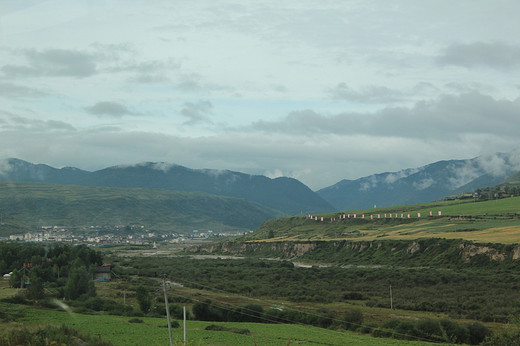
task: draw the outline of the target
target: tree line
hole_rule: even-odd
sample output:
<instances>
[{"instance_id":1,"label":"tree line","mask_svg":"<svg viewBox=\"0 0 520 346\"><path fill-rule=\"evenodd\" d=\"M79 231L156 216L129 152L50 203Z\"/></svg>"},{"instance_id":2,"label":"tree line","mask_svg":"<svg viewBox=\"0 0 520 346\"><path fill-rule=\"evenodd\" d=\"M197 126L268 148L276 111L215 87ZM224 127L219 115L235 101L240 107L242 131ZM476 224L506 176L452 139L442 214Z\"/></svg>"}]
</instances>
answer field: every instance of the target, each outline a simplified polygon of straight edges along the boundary
<instances>
[{"instance_id":1,"label":"tree line","mask_svg":"<svg viewBox=\"0 0 520 346\"><path fill-rule=\"evenodd\" d=\"M58 298L65 298L71 300L96 296L94 284L92 280L93 269L102 264L103 260L101 253L84 245L74 246L54 244L44 244L10 243L0 243L0 274L12 273L9 280L11 287L18 288L26 288L24 297L35 300L44 298L46 292Z\"/></svg>"}]
</instances>

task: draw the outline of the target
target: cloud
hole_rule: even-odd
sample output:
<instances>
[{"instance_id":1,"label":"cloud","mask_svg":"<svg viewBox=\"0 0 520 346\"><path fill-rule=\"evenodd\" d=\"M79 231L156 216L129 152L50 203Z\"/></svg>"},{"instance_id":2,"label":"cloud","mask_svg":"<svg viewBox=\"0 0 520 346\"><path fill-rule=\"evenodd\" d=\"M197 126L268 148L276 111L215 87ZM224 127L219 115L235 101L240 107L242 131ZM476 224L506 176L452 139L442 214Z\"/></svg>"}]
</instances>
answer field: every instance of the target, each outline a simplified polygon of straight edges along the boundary
<instances>
[{"instance_id":1,"label":"cloud","mask_svg":"<svg viewBox=\"0 0 520 346\"><path fill-rule=\"evenodd\" d=\"M500 177L504 178L516 172L520 169L520 150L517 149L507 153L496 153L489 155L484 155L471 159L465 160L461 163L453 164L448 167L452 174L448 179L449 183L455 188L462 186L479 177L486 174L496 177Z\"/></svg>"},{"instance_id":2,"label":"cloud","mask_svg":"<svg viewBox=\"0 0 520 346\"><path fill-rule=\"evenodd\" d=\"M36 98L45 96L49 95L46 92L36 89L11 83L0 82L0 97L9 98Z\"/></svg>"},{"instance_id":3,"label":"cloud","mask_svg":"<svg viewBox=\"0 0 520 346\"><path fill-rule=\"evenodd\" d=\"M444 66L449 65L460 66L469 68L474 67L486 67L501 70L508 70L515 69L520 67L520 46L516 45L512 45L500 42L487 43L485 42L475 42L467 44L454 44L446 48L436 59L437 64Z\"/></svg>"},{"instance_id":4,"label":"cloud","mask_svg":"<svg viewBox=\"0 0 520 346\"><path fill-rule=\"evenodd\" d=\"M180 64L170 59L164 61L158 60L150 60L136 63L133 57L124 61L120 62L120 57L116 57L115 60L118 66L110 67L103 71L113 73L129 73L134 74L128 79L132 82L143 84L166 82L170 80L168 77L169 72L175 71L180 68Z\"/></svg>"},{"instance_id":5,"label":"cloud","mask_svg":"<svg viewBox=\"0 0 520 346\"><path fill-rule=\"evenodd\" d=\"M171 168L175 166L174 164L163 162L154 162L156 163L152 163L151 168L156 170L161 171L165 173L169 171Z\"/></svg>"},{"instance_id":6,"label":"cloud","mask_svg":"<svg viewBox=\"0 0 520 346\"><path fill-rule=\"evenodd\" d=\"M365 113L357 112L346 112L330 115L322 114L310 109L290 112L287 116L277 121L258 120L240 130L298 134L308 136L327 134L344 136L355 135L363 135L404 138L412 138L424 140L433 139L443 139L448 140L459 139L467 135L481 135L486 134L511 137L517 136L518 128L511 125L517 123L520 112L520 98L513 101L507 100L497 100L489 96L474 92L457 95L443 95L438 100L417 102L413 107L387 107L377 111Z\"/></svg>"},{"instance_id":7,"label":"cloud","mask_svg":"<svg viewBox=\"0 0 520 346\"><path fill-rule=\"evenodd\" d=\"M353 101L363 103L391 103L401 101L403 97L401 92L382 86L372 86L365 88L361 91L356 91L350 88L346 83L343 82L338 84L333 88L329 89L329 93L333 99Z\"/></svg>"},{"instance_id":8,"label":"cloud","mask_svg":"<svg viewBox=\"0 0 520 346\"><path fill-rule=\"evenodd\" d=\"M435 182L433 178L429 177L427 177L420 181L416 182L415 181L412 185L418 190L423 190L428 188L434 184Z\"/></svg>"},{"instance_id":9,"label":"cloud","mask_svg":"<svg viewBox=\"0 0 520 346\"><path fill-rule=\"evenodd\" d=\"M374 175L373 175L366 179L362 182L360 186L359 191L366 192L378 186L378 178Z\"/></svg>"},{"instance_id":10,"label":"cloud","mask_svg":"<svg viewBox=\"0 0 520 346\"><path fill-rule=\"evenodd\" d=\"M418 168L410 168L412 169L407 169L401 170L397 172L388 173L384 179L384 183L391 184L400 179L406 178L407 177L420 171L420 169Z\"/></svg>"},{"instance_id":11,"label":"cloud","mask_svg":"<svg viewBox=\"0 0 520 346\"><path fill-rule=\"evenodd\" d=\"M48 49L40 51L30 49L20 51L27 61L27 65L4 65L2 68L3 73L9 78L26 77L39 77L46 76L69 77L83 78L91 76L97 72L96 65L96 59L93 55L76 50L56 49Z\"/></svg>"},{"instance_id":12,"label":"cloud","mask_svg":"<svg viewBox=\"0 0 520 346\"><path fill-rule=\"evenodd\" d=\"M115 102L103 101L104 102L99 102L92 106L84 108L87 113L99 116L107 116L119 118L125 115L134 115L137 113L132 112L125 106L119 103Z\"/></svg>"},{"instance_id":13,"label":"cloud","mask_svg":"<svg viewBox=\"0 0 520 346\"><path fill-rule=\"evenodd\" d=\"M0 123L0 129L4 131L9 131L13 132L20 131L23 133L26 131L33 133L44 132L52 132L59 131L72 132L76 131L76 128L70 124L59 120L43 120L24 117L19 116L15 115L10 115L7 119Z\"/></svg>"},{"instance_id":14,"label":"cloud","mask_svg":"<svg viewBox=\"0 0 520 346\"><path fill-rule=\"evenodd\" d=\"M13 168L9 161L10 160L4 159L2 160L0 160L0 176L4 176L8 174Z\"/></svg>"},{"instance_id":15,"label":"cloud","mask_svg":"<svg viewBox=\"0 0 520 346\"><path fill-rule=\"evenodd\" d=\"M209 116L213 108L212 102L207 101L199 101L195 103L189 102L184 103L183 107L180 113L189 120L184 122L185 125L191 125L201 123L213 123L209 120Z\"/></svg>"}]
</instances>

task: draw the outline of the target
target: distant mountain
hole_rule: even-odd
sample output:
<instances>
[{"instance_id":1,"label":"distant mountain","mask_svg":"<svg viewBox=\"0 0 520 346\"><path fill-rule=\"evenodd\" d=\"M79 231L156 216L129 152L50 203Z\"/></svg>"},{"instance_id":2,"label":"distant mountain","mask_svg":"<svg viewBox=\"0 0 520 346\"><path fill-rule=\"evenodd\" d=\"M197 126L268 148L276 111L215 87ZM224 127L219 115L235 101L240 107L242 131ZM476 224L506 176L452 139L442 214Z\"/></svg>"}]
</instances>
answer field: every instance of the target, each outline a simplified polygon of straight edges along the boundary
<instances>
[{"instance_id":1,"label":"distant mountain","mask_svg":"<svg viewBox=\"0 0 520 346\"><path fill-rule=\"evenodd\" d=\"M317 191L320 196L339 210L347 210L377 207L394 206L427 202L463 192L471 192L479 188L496 185L517 171L519 167L518 157L517 153L498 153L494 155L478 157L472 159L440 161L422 167L402 170L397 172L390 172L372 175L355 180L343 180L331 186Z\"/></svg>"},{"instance_id":2,"label":"distant mountain","mask_svg":"<svg viewBox=\"0 0 520 346\"><path fill-rule=\"evenodd\" d=\"M196 170L173 164L148 162L132 165L110 167L94 172L90 172L70 167L59 169L40 164L34 164L16 159L0 160L0 180L35 182L103 187L149 188L179 191L200 192L223 196L242 198L282 212L291 215L303 213L316 213L334 211L333 207L318 195L296 179L283 177L274 179L259 175L251 175L225 170L212 170L208 169Z\"/></svg>"},{"instance_id":3,"label":"distant mountain","mask_svg":"<svg viewBox=\"0 0 520 346\"><path fill-rule=\"evenodd\" d=\"M520 186L520 171L519 171L509 177L500 183L499 185L512 186Z\"/></svg>"},{"instance_id":4,"label":"distant mountain","mask_svg":"<svg viewBox=\"0 0 520 346\"><path fill-rule=\"evenodd\" d=\"M42 226L111 226L142 225L147 228L160 231L188 232L194 229L219 231L253 230L260 226L265 220L282 216L282 213L242 199L212 195L195 192L182 192L152 189L129 188L90 187L71 185L53 185L40 183L14 182L0 182L0 236L25 231L33 231Z\"/></svg>"}]
</instances>

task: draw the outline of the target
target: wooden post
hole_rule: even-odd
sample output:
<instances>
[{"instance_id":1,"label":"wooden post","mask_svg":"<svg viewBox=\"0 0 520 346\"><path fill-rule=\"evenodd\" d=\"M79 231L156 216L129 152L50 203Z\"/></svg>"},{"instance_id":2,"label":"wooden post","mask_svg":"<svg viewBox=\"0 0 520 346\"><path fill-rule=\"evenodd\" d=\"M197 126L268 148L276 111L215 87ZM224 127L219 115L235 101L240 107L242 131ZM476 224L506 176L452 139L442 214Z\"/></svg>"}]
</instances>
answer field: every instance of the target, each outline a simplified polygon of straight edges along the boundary
<instances>
[{"instance_id":1,"label":"wooden post","mask_svg":"<svg viewBox=\"0 0 520 346\"><path fill-rule=\"evenodd\" d=\"M163 278L163 289L164 293L165 305L167 317L168 328L169 332L170 346L173 346L172 327L171 326L170 314L169 310L167 294L166 289L166 284L165 279L166 275L164 273Z\"/></svg>"}]
</instances>

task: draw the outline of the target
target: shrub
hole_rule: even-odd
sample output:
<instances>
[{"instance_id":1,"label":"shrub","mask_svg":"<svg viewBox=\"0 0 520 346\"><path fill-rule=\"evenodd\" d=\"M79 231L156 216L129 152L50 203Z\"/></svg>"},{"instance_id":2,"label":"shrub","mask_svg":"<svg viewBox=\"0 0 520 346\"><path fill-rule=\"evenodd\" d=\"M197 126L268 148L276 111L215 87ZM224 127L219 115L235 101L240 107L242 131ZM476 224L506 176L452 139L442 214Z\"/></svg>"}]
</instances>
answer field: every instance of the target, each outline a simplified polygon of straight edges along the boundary
<instances>
[{"instance_id":1,"label":"shrub","mask_svg":"<svg viewBox=\"0 0 520 346\"><path fill-rule=\"evenodd\" d=\"M469 332L467 328L463 327L452 321L445 319L439 321L443 332L443 336L445 337L445 341L455 343L464 343L468 341L469 337Z\"/></svg>"},{"instance_id":2,"label":"shrub","mask_svg":"<svg viewBox=\"0 0 520 346\"><path fill-rule=\"evenodd\" d=\"M213 325L212 323L212 325L208 325L205 329L205 330L218 331L226 331L241 334L246 334L246 335L250 334L250 330L246 329L233 328L229 328L224 326Z\"/></svg>"},{"instance_id":3,"label":"shrub","mask_svg":"<svg viewBox=\"0 0 520 346\"><path fill-rule=\"evenodd\" d=\"M145 322L141 319L137 318L133 318L128 321L130 323L143 323Z\"/></svg>"},{"instance_id":4,"label":"shrub","mask_svg":"<svg viewBox=\"0 0 520 346\"><path fill-rule=\"evenodd\" d=\"M418 336L424 338L432 340L442 340L442 333L439 321L437 321L430 319L422 319L416 322L416 328Z\"/></svg>"},{"instance_id":5,"label":"shrub","mask_svg":"<svg viewBox=\"0 0 520 346\"><path fill-rule=\"evenodd\" d=\"M56 327L48 326L34 331L26 329L18 329L12 330L1 338L0 336L0 345L73 345L86 344L96 346L105 346L112 345L111 343L104 341L100 338L93 338L89 335L80 333L76 330L66 326Z\"/></svg>"},{"instance_id":6,"label":"shrub","mask_svg":"<svg viewBox=\"0 0 520 346\"><path fill-rule=\"evenodd\" d=\"M485 326L482 324L478 322L474 322L470 324L467 327L469 334L469 343L474 345L479 344L483 341L486 337L491 335L491 331Z\"/></svg>"},{"instance_id":7,"label":"shrub","mask_svg":"<svg viewBox=\"0 0 520 346\"><path fill-rule=\"evenodd\" d=\"M345 325L346 329L351 330L355 330L362 326L363 322L364 319L363 314L359 309L352 309L354 310L350 310L346 311L344 318Z\"/></svg>"}]
</instances>

